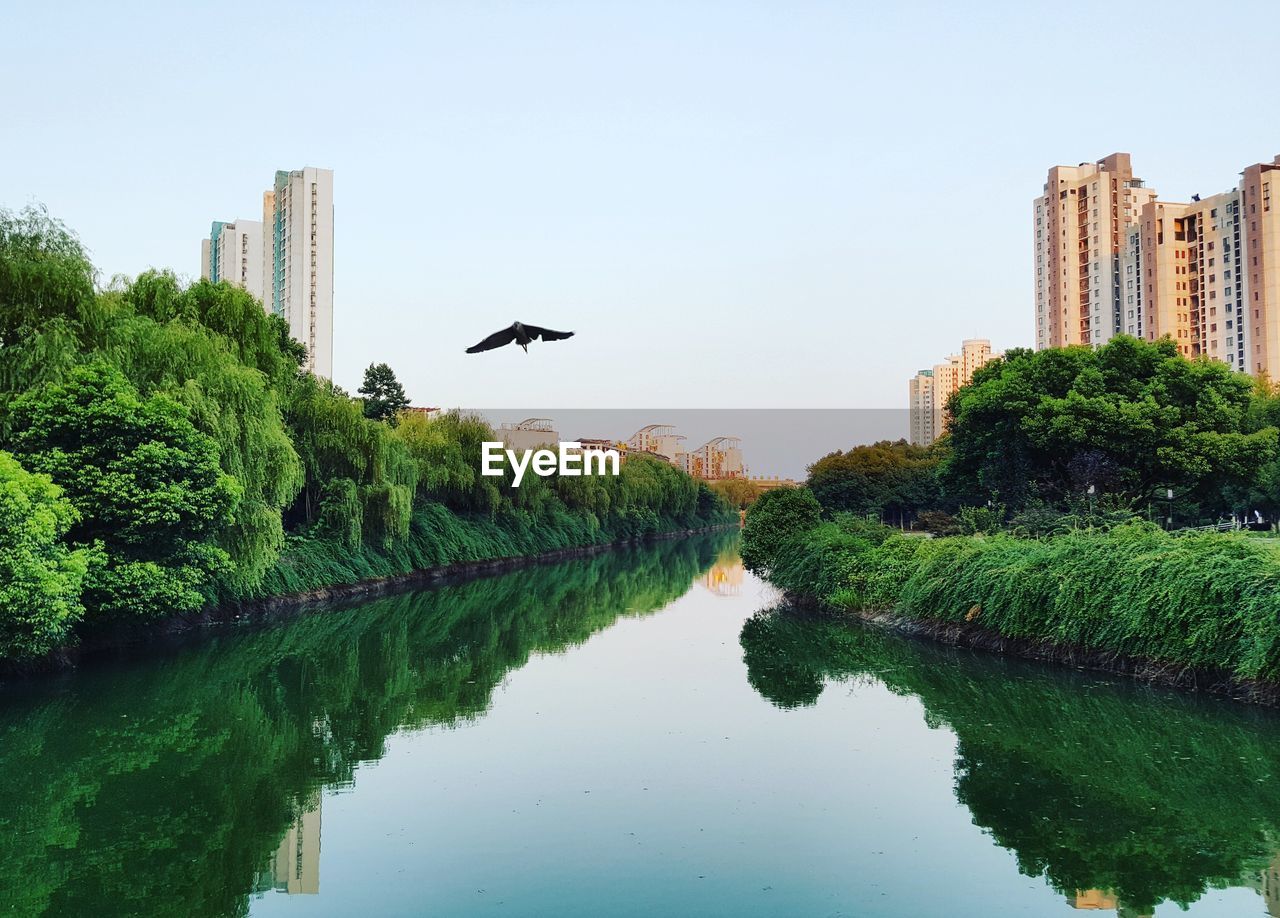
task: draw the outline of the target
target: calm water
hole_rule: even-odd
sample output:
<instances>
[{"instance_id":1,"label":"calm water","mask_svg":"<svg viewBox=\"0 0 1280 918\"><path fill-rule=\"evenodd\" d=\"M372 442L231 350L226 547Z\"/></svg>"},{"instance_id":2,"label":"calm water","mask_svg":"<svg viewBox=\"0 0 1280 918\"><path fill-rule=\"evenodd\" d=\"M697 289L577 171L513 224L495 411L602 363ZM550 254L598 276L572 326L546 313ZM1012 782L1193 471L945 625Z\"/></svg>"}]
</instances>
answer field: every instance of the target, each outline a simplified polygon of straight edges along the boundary
<instances>
[{"instance_id":1,"label":"calm water","mask_svg":"<svg viewBox=\"0 0 1280 918\"><path fill-rule=\"evenodd\" d=\"M374 601L253 630L240 629L196 645L0 693L0 910L22 915L814 915L907 916L1070 915L1073 908L1100 907L1130 914L1254 915L1280 915L1280 719L1272 713L925 645L772 611L773 595L739 568L728 536L676 542Z\"/></svg>"}]
</instances>

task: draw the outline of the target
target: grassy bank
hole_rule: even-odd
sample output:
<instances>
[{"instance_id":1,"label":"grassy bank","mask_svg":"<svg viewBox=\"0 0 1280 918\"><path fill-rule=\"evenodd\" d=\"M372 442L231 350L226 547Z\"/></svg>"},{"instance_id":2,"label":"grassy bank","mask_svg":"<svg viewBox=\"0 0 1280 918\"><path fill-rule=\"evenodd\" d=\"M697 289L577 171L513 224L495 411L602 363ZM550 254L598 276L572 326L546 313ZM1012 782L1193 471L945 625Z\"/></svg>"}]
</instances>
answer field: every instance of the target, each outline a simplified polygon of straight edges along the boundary
<instances>
[{"instance_id":1,"label":"grassy bank","mask_svg":"<svg viewBox=\"0 0 1280 918\"><path fill-rule=\"evenodd\" d=\"M1026 539L1008 535L920 538L851 519L828 521L808 520L781 537L773 532L761 552L762 529L748 518L743 551L770 580L793 595L811 597L832 608L857 611L888 610L910 618L960 624L1017 640L1053 643L1097 654L1110 654L1177 667L1223 671L1240 680L1280 681L1280 550L1265 540L1215 533L1178 537L1146 524L1131 524L1107 531L1080 531L1044 539Z\"/></svg>"},{"instance_id":2,"label":"grassy bank","mask_svg":"<svg viewBox=\"0 0 1280 918\"><path fill-rule=\"evenodd\" d=\"M730 525L736 521L736 515L721 508L710 514L674 519L635 516L603 526L579 514L567 514L554 525L538 524L516 514L488 516L458 514L439 504L428 504L414 511L406 538L380 546L366 541L351 546L336 540L303 536L288 536L280 558L254 590L224 595L222 601L234 602L284 596L389 577L460 563L535 556L560 550L607 544L672 532Z\"/></svg>"}]
</instances>

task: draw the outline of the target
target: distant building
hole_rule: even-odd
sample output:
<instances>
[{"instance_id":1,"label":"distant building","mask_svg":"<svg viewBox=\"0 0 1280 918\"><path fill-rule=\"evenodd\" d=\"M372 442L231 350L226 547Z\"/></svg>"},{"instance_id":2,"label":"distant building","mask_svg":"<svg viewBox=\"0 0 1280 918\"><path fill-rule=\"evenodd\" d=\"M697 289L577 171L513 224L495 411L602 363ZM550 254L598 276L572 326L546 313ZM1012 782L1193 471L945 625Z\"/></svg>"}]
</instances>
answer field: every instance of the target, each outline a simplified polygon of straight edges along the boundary
<instances>
[{"instance_id":1,"label":"distant building","mask_svg":"<svg viewBox=\"0 0 1280 918\"><path fill-rule=\"evenodd\" d=\"M675 464L693 477L709 480L746 477L746 468L743 462L740 437L724 436L714 438L693 451L677 453Z\"/></svg>"},{"instance_id":2,"label":"distant building","mask_svg":"<svg viewBox=\"0 0 1280 918\"><path fill-rule=\"evenodd\" d=\"M575 440L585 450L616 450L623 461L630 458L645 457L666 462L684 471L693 477L711 481L723 479L749 479L747 468L743 460L740 438L731 436L716 437L695 450L687 451L680 448L685 437L676 433L671 425L650 425L638 431L625 442L601 438L580 437ZM504 423L494 431L506 448L520 450L557 445L560 441L560 435L549 418L528 418L516 423ZM750 478L764 490L774 487L794 485L793 481L775 478Z\"/></svg>"},{"instance_id":3,"label":"distant building","mask_svg":"<svg viewBox=\"0 0 1280 918\"><path fill-rule=\"evenodd\" d=\"M935 389L932 369L921 369L909 382L910 443L927 446L940 435L935 427Z\"/></svg>"},{"instance_id":4,"label":"distant building","mask_svg":"<svg viewBox=\"0 0 1280 918\"><path fill-rule=\"evenodd\" d=\"M946 406L950 396L969 383L977 370L1000 355L992 350L991 342L986 339L967 339L962 342L961 352L949 356L944 362L937 364L931 369L921 370L909 380L909 438L911 443L918 445L929 445L946 431Z\"/></svg>"},{"instance_id":5,"label":"distant building","mask_svg":"<svg viewBox=\"0 0 1280 918\"><path fill-rule=\"evenodd\" d=\"M263 246L263 228L261 222L239 219L233 222L213 221L210 236L201 243L201 278L215 282L226 281L246 290L261 302L265 294L262 252Z\"/></svg>"},{"instance_id":6,"label":"distant building","mask_svg":"<svg viewBox=\"0 0 1280 918\"><path fill-rule=\"evenodd\" d=\"M627 446L632 449L651 452L673 461L682 450L682 442L687 438L674 432L674 427L670 425L655 424L639 429L627 442Z\"/></svg>"},{"instance_id":7,"label":"distant building","mask_svg":"<svg viewBox=\"0 0 1280 918\"><path fill-rule=\"evenodd\" d=\"M543 418L528 418L517 423L501 425L495 432L506 448L514 450L527 450L542 447L554 447L560 442L560 435L552 425L551 419Z\"/></svg>"},{"instance_id":8,"label":"distant building","mask_svg":"<svg viewBox=\"0 0 1280 918\"><path fill-rule=\"evenodd\" d=\"M318 376L332 379L334 223L332 170L307 167L296 171L277 171L272 188L263 194L263 222L240 220L229 222L213 221L210 237L201 242L201 276L214 282L227 281L245 289L262 302L265 308L288 321L291 336L307 347L306 369Z\"/></svg>"},{"instance_id":9,"label":"distant building","mask_svg":"<svg viewBox=\"0 0 1280 918\"><path fill-rule=\"evenodd\" d=\"M1036 341L1039 348L1085 343L1099 346L1120 332L1146 340L1170 337L1185 357L1208 356L1241 371L1275 377L1280 373L1280 199L1280 157L1244 168L1236 188L1185 203L1158 200L1155 191L1133 176L1128 153L1115 153L1096 163L1051 167L1042 197L1035 200Z\"/></svg>"},{"instance_id":10,"label":"distant building","mask_svg":"<svg viewBox=\"0 0 1280 918\"><path fill-rule=\"evenodd\" d=\"M748 475L744 477L757 487L758 491L762 492L782 487L797 487L800 483L793 479L783 478L775 476L762 476Z\"/></svg>"}]
</instances>

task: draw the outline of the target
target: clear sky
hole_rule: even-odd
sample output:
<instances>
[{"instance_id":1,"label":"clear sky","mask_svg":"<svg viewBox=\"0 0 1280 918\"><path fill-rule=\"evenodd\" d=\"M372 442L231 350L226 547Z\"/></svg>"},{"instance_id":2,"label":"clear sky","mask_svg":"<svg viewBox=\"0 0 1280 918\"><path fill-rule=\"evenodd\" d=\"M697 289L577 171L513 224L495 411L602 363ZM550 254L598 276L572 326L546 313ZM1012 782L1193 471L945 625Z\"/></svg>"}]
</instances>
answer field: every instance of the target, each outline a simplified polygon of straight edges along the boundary
<instances>
[{"instance_id":1,"label":"clear sky","mask_svg":"<svg viewBox=\"0 0 1280 918\"><path fill-rule=\"evenodd\" d=\"M369 361L389 361L417 404L672 407L903 407L908 375L943 358L965 337L989 337L997 348L1032 344L1031 207L1048 167L1130 150L1137 172L1169 200L1227 190L1243 167L1280 153L1274 8L1271 3L1038 3L572 2L269 5L218 3L0 4L0 76L5 87L0 133L0 207L40 202L79 232L105 277L159 266L198 277L199 241L213 219L260 218L260 200L276 169L316 165L336 170L335 378L353 390ZM569 341L465 357L462 348L515 319L579 332Z\"/></svg>"}]
</instances>

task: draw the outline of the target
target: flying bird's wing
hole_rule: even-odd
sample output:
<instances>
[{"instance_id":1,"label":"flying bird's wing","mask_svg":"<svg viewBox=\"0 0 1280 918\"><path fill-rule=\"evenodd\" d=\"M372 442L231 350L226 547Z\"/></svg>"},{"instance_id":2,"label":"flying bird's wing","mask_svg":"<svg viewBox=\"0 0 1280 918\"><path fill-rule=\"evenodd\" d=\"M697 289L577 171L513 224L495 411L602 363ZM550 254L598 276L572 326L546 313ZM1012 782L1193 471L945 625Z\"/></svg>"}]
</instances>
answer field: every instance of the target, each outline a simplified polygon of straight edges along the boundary
<instances>
[{"instance_id":1,"label":"flying bird's wing","mask_svg":"<svg viewBox=\"0 0 1280 918\"><path fill-rule=\"evenodd\" d=\"M490 335L478 343L466 349L466 353L476 353L500 347L508 344L515 340L515 331L512 326Z\"/></svg>"},{"instance_id":2,"label":"flying bird's wing","mask_svg":"<svg viewBox=\"0 0 1280 918\"><path fill-rule=\"evenodd\" d=\"M566 339L574 335L574 331L562 332L530 325L525 325L524 328L531 338L540 339L546 341L552 341Z\"/></svg>"}]
</instances>

